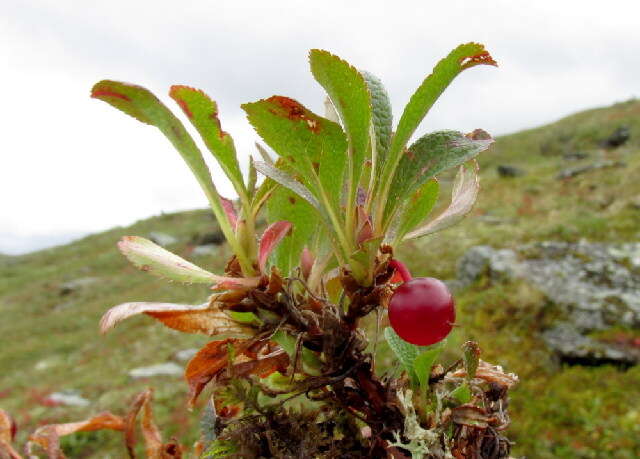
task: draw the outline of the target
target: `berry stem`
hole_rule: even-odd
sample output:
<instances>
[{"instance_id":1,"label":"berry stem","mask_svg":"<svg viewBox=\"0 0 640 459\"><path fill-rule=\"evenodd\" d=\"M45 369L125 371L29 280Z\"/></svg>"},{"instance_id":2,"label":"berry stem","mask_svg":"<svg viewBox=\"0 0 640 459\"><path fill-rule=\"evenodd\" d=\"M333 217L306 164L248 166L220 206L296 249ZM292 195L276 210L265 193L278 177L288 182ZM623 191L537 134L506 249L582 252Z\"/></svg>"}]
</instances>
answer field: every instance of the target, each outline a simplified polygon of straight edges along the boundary
<instances>
[{"instance_id":1,"label":"berry stem","mask_svg":"<svg viewBox=\"0 0 640 459\"><path fill-rule=\"evenodd\" d=\"M396 270L399 273L405 283L411 280L412 280L412 276L410 272L406 266L401 262L397 260L393 259L389 262L389 266Z\"/></svg>"}]
</instances>

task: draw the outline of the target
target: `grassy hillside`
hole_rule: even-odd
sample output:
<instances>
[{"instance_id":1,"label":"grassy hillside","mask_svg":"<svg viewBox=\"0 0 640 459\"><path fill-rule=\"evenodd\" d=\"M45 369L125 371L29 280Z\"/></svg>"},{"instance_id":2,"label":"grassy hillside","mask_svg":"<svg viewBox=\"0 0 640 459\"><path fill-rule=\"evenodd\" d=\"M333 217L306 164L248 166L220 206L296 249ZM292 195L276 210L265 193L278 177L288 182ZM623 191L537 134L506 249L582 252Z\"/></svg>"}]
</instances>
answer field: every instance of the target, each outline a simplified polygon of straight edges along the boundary
<instances>
[{"instance_id":1,"label":"grassy hillside","mask_svg":"<svg viewBox=\"0 0 640 459\"><path fill-rule=\"evenodd\" d=\"M206 337L181 335L142 317L129 320L104 337L98 334L97 323L106 308L124 301L153 300L200 303L208 293L206 287L189 287L166 283L132 269L114 247L117 240L126 233L147 236L152 230L169 234L179 240L168 248L214 271L220 271L229 252L220 245L211 256L192 256L193 239L215 231L215 222L206 210L160 216L88 237L68 245L19 257L0 257L0 406L15 415L20 427L19 444L39 422L75 420L101 410L124 411L133 394L152 384L156 389L156 414L166 436L176 435L188 444L194 440L197 411L192 415L185 410L186 384L178 377L159 376L146 380L131 380L126 373L132 368L171 361L176 351L205 344ZM469 247L482 243L505 248L539 240L637 241L640 221L640 101L631 101L574 115L549 125L503 137L480 159L482 192L473 214L458 226L435 237L411 243L400 255L415 273L448 279L454 277L456 261ZM492 286L481 282L457 296L460 326L451 344L471 338L478 340L486 358L519 374L522 382L513 393L511 435L517 443L513 453L533 457L635 457L640 449L640 367L623 371L613 367L561 367L536 335L545 322L539 320L547 302L539 293L519 284ZM115 433L77 434L64 441L70 457L122 457L121 440ZM89 407L52 406L46 395L63 389L77 391L92 402ZM601 161L622 162L627 165L595 169L568 179L556 178L561 169L591 164ZM621 126L629 126L632 139L615 150L602 150L600 142ZM496 169L499 164L517 167L525 174L511 178L500 177ZM80 279L79 286L69 289L66 283Z\"/></svg>"}]
</instances>

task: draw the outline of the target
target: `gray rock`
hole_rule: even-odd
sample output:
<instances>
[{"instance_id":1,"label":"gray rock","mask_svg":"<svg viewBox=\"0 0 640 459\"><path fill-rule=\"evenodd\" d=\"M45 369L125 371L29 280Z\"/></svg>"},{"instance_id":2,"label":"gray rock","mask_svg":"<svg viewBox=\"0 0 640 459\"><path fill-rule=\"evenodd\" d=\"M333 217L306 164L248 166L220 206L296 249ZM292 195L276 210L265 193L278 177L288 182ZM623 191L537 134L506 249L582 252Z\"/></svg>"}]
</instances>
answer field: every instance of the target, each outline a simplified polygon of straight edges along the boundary
<instances>
[{"instance_id":1,"label":"gray rock","mask_svg":"<svg viewBox=\"0 0 640 459\"><path fill-rule=\"evenodd\" d=\"M174 356L176 360L181 362L185 362L189 360L195 356L195 354L200 350L197 348L189 348L187 349L181 350L177 352L176 352Z\"/></svg>"},{"instance_id":2,"label":"gray rock","mask_svg":"<svg viewBox=\"0 0 640 459\"><path fill-rule=\"evenodd\" d=\"M59 285L59 291L60 295L67 295L76 291L86 288L91 285L94 284L101 279L97 277L85 277L76 279L63 283Z\"/></svg>"},{"instance_id":3,"label":"gray rock","mask_svg":"<svg viewBox=\"0 0 640 459\"><path fill-rule=\"evenodd\" d=\"M135 368L129 371L129 376L136 379L148 378L158 376L179 376L183 374L183 368L175 363L171 362L163 363L146 367Z\"/></svg>"},{"instance_id":4,"label":"gray rock","mask_svg":"<svg viewBox=\"0 0 640 459\"><path fill-rule=\"evenodd\" d=\"M526 173L522 169L509 165L497 165L497 171L499 176L505 178L512 178L524 175Z\"/></svg>"},{"instance_id":5,"label":"gray rock","mask_svg":"<svg viewBox=\"0 0 640 459\"><path fill-rule=\"evenodd\" d=\"M477 246L468 250L458 262L457 273L457 279L460 284L459 286L463 288L471 284L485 273L489 275L491 279L497 281L506 280L515 276L515 271L520 269L516 254L513 250L505 249L494 249L489 246Z\"/></svg>"},{"instance_id":6,"label":"gray rock","mask_svg":"<svg viewBox=\"0 0 640 459\"><path fill-rule=\"evenodd\" d=\"M63 405L68 406L84 407L89 405L90 401L80 395L80 392L75 390L62 390L64 391L55 392L49 395L47 399L52 402Z\"/></svg>"},{"instance_id":7,"label":"gray rock","mask_svg":"<svg viewBox=\"0 0 640 459\"><path fill-rule=\"evenodd\" d=\"M201 245L197 246L193 249L192 254L194 256L201 256L212 255L216 253L217 251L217 246L213 244L208 244L204 245Z\"/></svg>"},{"instance_id":8,"label":"gray rock","mask_svg":"<svg viewBox=\"0 0 640 459\"><path fill-rule=\"evenodd\" d=\"M615 130L612 134L601 142L601 145L606 148L616 148L626 143L630 138L630 129L626 126L621 126Z\"/></svg>"},{"instance_id":9,"label":"gray rock","mask_svg":"<svg viewBox=\"0 0 640 459\"><path fill-rule=\"evenodd\" d=\"M604 160L582 166L571 168L562 169L556 177L559 180L568 179L587 172L594 170L606 168L619 167L626 167L626 163L618 161Z\"/></svg>"},{"instance_id":10,"label":"gray rock","mask_svg":"<svg viewBox=\"0 0 640 459\"><path fill-rule=\"evenodd\" d=\"M640 361L640 349L628 348L618 348L614 345L600 342L583 335L570 323L562 322L543 332L543 339L550 348L554 350L561 356L563 360L569 363L579 363L589 365L595 365L603 363L610 363L626 365L632 365Z\"/></svg>"},{"instance_id":11,"label":"gray rock","mask_svg":"<svg viewBox=\"0 0 640 459\"><path fill-rule=\"evenodd\" d=\"M166 246L174 244L178 242L178 239L171 235L164 233L154 231L149 233L149 239L155 243L161 246Z\"/></svg>"},{"instance_id":12,"label":"gray rock","mask_svg":"<svg viewBox=\"0 0 640 459\"><path fill-rule=\"evenodd\" d=\"M571 161L576 161L585 159L591 156L587 153L579 152L573 152L571 153L567 153L563 155L563 159Z\"/></svg>"},{"instance_id":13,"label":"gray rock","mask_svg":"<svg viewBox=\"0 0 640 459\"><path fill-rule=\"evenodd\" d=\"M215 231L202 234L197 234L192 238L191 243L197 245L219 245L225 242L225 238L223 232L219 231Z\"/></svg>"},{"instance_id":14,"label":"gray rock","mask_svg":"<svg viewBox=\"0 0 640 459\"><path fill-rule=\"evenodd\" d=\"M583 242L573 244L562 242L544 242L520 247L516 250L496 249L486 246L473 247L459 261L457 277L461 286L468 286L483 275L488 275L493 282L517 278L528 282L540 291L559 308L564 321L572 327L572 333L562 333L557 330L567 330L566 326L550 331L545 341L556 351L567 358L587 358L623 361L635 360L640 362L640 355L632 349L625 349L591 340L585 335L594 331L606 330L612 327L631 328L640 328L640 243L614 244L595 244ZM591 353L586 357L586 349Z\"/></svg>"}]
</instances>

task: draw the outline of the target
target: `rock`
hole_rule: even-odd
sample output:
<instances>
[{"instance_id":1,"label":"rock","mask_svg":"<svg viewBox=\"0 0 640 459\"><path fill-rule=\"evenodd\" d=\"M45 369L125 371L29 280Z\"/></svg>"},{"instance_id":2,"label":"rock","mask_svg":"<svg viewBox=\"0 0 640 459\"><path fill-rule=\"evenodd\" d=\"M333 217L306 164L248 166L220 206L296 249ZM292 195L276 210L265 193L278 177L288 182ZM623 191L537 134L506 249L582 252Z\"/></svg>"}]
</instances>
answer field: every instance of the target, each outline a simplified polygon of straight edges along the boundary
<instances>
[{"instance_id":1,"label":"rock","mask_svg":"<svg viewBox=\"0 0 640 459\"><path fill-rule=\"evenodd\" d=\"M165 233L157 232L153 231L148 234L150 240L159 245L164 247L170 245L177 243L178 239L171 235Z\"/></svg>"},{"instance_id":2,"label":"rock","mask_svg":"<svg viewBox=\"0 0 640 459\"><path fill-rule=\"evenodd\" d=\"M601 142L601 145L606 148L616 148L626 143L630 138L630 129L626 126L621 126L615 130L612 134Z\"/></svg>"},{"instance_id":3,"label":"rock","mask_svg":"<svg viewBox=\"0 0 640 459\"><path fill-rule=\"evenodd\" d=\"M174 358L180 362L184 362L188 361L195 356L195 354L200 350L197 348L189 348L187 349L181 350L175 353Z\"/></svg>"},{"instance_id":4,"label":"rock","mask_svg":"<svg viewBox=\"0 0 640 459\"><path fill-rule=\"evenodd\" d=\"M574 160L582 160L588 158L590 155L588 153L578 152L574 152L572 153L568 153L563 155L563 159L571 161Z\"/></svg>"},{"instance_id":5,"label":"rock","mask_svg":"<svg viewBox=\"0 0 640 459\"><path fill-rule=\"evenodd\" d=\"M63 283L59 285L59 292L61 296L66 295L85 288L99 281L101 279L97 277L85 277L76 279Z\"/></svg>"},{"instance_id":6,"label":"rock","mask_svg":"<svg viewBox=\"0 0 640 459\"><path fill-rule=\"evenodd\" d=\"M592 332L608 330L612 328L632 329L640 327L640 243L610 244L551 242L544 242L520 247L516 250L494 249L488 246L473 247L459 260L457 279L465 287L484 275L497 282L512 279L520 279L529 283L544 294L560 311L563 322L569 324L575 332L562 339L562 333L552 328L546 336L546 342L563 357L625 362L632 361L640 362L640 355L625 348L595 341L585 336ZM577 340L576 333L583 338ZM565 326L559 330L568 330Z\"/></svg>"},{"instance_id":7,"label":"rock","mask_svg":"<svg viewBox=\"0 0 640 459\"><path fill-rule=\"evenodd\" d=\"M458 262L457 273L457 279L461 288L467 287L484 274L488 274L492 280L497 281L507 280L515 276L514 269L519 269L516 254L514 251L507 249L494 249L489 246L476 246L468 250Z\"/></svg>"},{"instance_id":8,"label":"rock","mask_svg":"<svg viewBox=\"0 0 640 459\"><path fill-rule=\"evenodd\" d=\"M617 167L626 167L626 163L618 161L604 160L602 161L598 161L587 165L571 168L562 169L555 178L559 179L559 180L571 178L576 176L593 170L606 168Z\"/></svg>"},{"instance_id":9,"label":"rock","mask_svg":"<svg viewBox=\"0 0 640 459\"><path fill-rule=\"evenodd\" d=\"M191 243L195 245L219 245L225 242L224 234L220 231L215 231L202 234L197 234L192 238Z\"/></svg>"},{"instance_id":10,"label":"rock","mask_svg":"<svg viewBox=\"0 0 640 459\"><path fill-rule=\"evenodd\" d=\"M129 376L136 379L148 378L158 376L181 376L183 373L183 368L175 363L171 362L163 363L146 367L135 368L129 371Z\"/></svg>"},{"instance_id":11,"label":"rock","mask_svg":"<svg viewBox=\"0 0 640 459\"><path fill-rule=\"evenodd\" d=\"M216 253L217 251L217 245L213 244L208 244L204 245L201 245L197 246L193 249L192 254L194 256L201 256L212 255Z\"/></svg>"},{"instance_id":12,"label":"rock","mask_svg":"<svg viewBox=\"0 0 640 459\"><path fill-rule=\"evenodd\" d=\"M631 347L625 347L600 342L583 335L570 323L562 322L545 331L542 335L544 340L549 347L557 352L565 363L592 366L604 364L614 364L624 366L630 366L640 362L640 349Z\"/></svg>"},{"instance_id":13,"label":"rock","mask_svg":"<svg viewBox=\"0 0 640 459\"><path fill-rule=\"evenodd\" d=\"M51 394L47 397L47 400L56 404L68 406L84 407L89 405L90 401L86 399L81 396L79 391L73 390L62 390L64 391L55 392Z\"/></svg>"},{"instance_id":14,"label":"rock","mask_svg":"<svg viewBox=\"0 0 640 459\"><path fill-rule=\"evenodd\" d=\"M525 174L524 170L508 165L497 165L497 171L499 176L505 178L511 178L521 176Z\"/></svg>"}]
</instances>

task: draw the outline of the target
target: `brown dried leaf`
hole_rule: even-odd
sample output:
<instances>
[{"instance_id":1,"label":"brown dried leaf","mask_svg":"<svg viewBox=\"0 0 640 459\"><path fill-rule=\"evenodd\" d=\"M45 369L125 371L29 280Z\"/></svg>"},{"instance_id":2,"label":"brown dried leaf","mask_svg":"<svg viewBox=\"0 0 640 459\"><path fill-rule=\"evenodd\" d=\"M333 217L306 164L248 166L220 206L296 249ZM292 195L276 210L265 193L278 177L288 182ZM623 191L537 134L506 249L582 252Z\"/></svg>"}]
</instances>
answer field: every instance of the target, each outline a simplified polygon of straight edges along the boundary
<instances>
[{"instance_id":1,"label":"brown dried leaf","mask_svg":"<svg viewBox=\"0 0 640 459\"><path fill-rule=\"evenodd\" d=\"M155 423L151 404L153 400L153 389L150 388L137 395L125 419L125 441L127 449L131 458L135 458L134 448L136 443L136 434L135 423L138 413L142 410L141 426L145 447L146 457L149 459L160 459L177 458L181 457L182 449L180 445L173 441L163 444L161 434Z\"/></svg>"},{"instance_id":2,"label":"brown dried leaf","mask_svg":"<svg viewBox=\"0 0 640 459\"><path fill-rule=\"evenodd\" d=\"M475 379L480 379L490 383L495 383L502 387L509 389L518 382L518 376L512 373L505 373L501 366L492 365L480 359L475 375ZM463 368L447 375L447 377L460 378L465 378L467 374L466 370Z\"/></svg>"},{"instance_id":3,"label":"brown dried leaf","mask_svg":"<svg viewBox=\"0 0 640 459\"><path fill-rule=\"evenodd\" d=\"M240 355L253 344L253 340L243 339L229 339L209 342L188 363L185 373L185 378L189 386L190 391L189 406L193 406L197 398L206 385L216 376L225 369L229 362L229 358L228 345L232 346L236 355Z\"/></svg>"},{"instance_id":4,"label":"brown dried leaf","mask_svg":"<svg viewBox=\"0 0 640 459\"><path fill-rule=\"evenodd\" d=\"M454 423L480 429L486 429L495 419L494 417L488 416L486 412L483 408L468 404L453 408L452 419Z\"/></svg>"},{"instance_id":5,"label":"brown dried leaf","mask_svg":"<svg viewBox=\"0 0 640 459\"><path fill-rule=\"evenodd\" d=\"M50 458L61 459L65 457L60 447L59 442L59 437L79 432L83 432L107 429L119 431L123 431L125 427L124 420L119 416L114 415L109 412L104 412L86 420L72 423L46 425L39 428L30 436L26 449L28 455L32 455L31 450L33 444L36 444L45 449Z\"/></svg>"},{"instance_id":6,"label":"brown dried leaf","mask_svg":"<svg viewBox=\"0 0 640 459\"><path fill-rule=\"evenodd\" d=\"M7 457L10 459L21 459L21 457L11 445L16 433L17 428L15 422L9 414L0 408L0 457Z\"/></svg>"},{"instance_id":7,"label":"brown dried leaf","mask_svg":"<svg viewBox=\"0 0 640 459\"><path fill-rule=\"evenodd\" d=\"M232 374L237 377L246 377L253 374L261 378L266 378L277 370L284 374L289 364L289 358L287 353L282 349L278 349L272 353L257 359L234 364L232 368Z\"/></svg>"},{"instance_id":8,"label":"brown dried leaf","mask_svg":"<svg viewBox=\"0 0 640 459\"><path fill-rule=\"evenodd\" d=\"M143 313L155 318L170 328L189 333L201 333L211 336L221 334L230 334L253 335L254 331L251 327L237 322L221 310L208 304L196 305L190 305L167 303L133 302L119 305L112 308L105 313L100 322L101 333L105 333L120 322L132 316Z\"/></svg>"}]
</instances>

